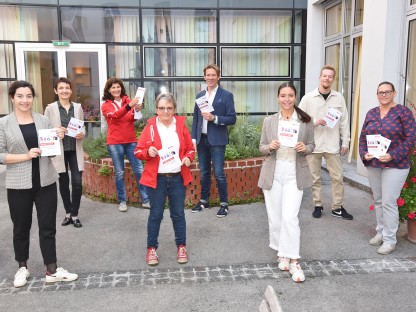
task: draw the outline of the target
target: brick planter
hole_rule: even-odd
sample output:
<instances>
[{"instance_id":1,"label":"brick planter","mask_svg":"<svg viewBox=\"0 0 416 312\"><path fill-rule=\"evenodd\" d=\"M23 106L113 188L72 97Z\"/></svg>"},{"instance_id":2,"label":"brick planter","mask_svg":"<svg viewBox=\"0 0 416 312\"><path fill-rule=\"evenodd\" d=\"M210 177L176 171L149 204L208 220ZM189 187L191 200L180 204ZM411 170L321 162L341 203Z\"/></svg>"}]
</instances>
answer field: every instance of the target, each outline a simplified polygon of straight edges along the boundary
<instances>
[{"instance_id":1,"label":"brick planter","mask_svg":"<svg viewBox=\"0 0 416 312\"><path fill-rule=\"evenodd\" d=\"M252 201L263 198L262 190L258 188L257 183L262 163L262 158L254 158L250 159L231 161L226 161L224 166L228 184L229 203L234 204ZM107 158L98 161L86 160L83 175L83 188L84 194L108 201L116 201L117 195L114 179L114 170L111 158ZM193 181L187 186L185 203L188 207L194 205L198 202L200 193L200 176L199 163L191 164L191 172L193 176ZM133 172L127 160L126 162L125 175L125 185L127 198L130 203L137 203L141 202L140 197ZM212 176L213 182L211 186L211 202L219 202L218 193L216 189L216 178ZM103 176L98 174L98 170L106 164L112 171L109 176Z\"/></svg>"}]
</instances>

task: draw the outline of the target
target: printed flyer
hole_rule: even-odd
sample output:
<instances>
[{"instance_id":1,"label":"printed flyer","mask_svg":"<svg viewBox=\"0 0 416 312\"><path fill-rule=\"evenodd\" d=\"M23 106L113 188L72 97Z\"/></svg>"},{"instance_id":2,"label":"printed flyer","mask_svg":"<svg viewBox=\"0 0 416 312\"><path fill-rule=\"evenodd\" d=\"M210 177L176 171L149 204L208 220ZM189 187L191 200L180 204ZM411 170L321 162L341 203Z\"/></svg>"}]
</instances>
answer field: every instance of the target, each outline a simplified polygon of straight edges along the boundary
<instances>
[{"instance_id":1,"label":"printed flyer","mask_svg":"<svg viewBox=\"0 0 416 312\"><path fill-rule=\"evenodd\" d=\"M81 133L82 129L84 125L84 121L71 117L71 118L67 127L67 131L66 135L71 137L75 137L77 134Z\"/></svg>"},{"instance_id":2,"label":"printed flyer","mask_svg":"<svg viewBox=\"0 0 416 312\"><path fill-rule=\"evenodd\" d=\"M208 99L205 95L195 100L195 102L198 106L202 113L206 112L210 112L214 111L213 106L209 103Z\"/></svg>"},{"instance_id":3,"label":"printed flyer","mask_svg":"<svg viewBox=\"0 0 416 312\"><path fill-rule=\"evenodd\" d=\"M42 152L41 156L52 156L61 155L60 142L59 138L57 134L57 130L58 129L55 128L51 129L42 129L38 130L38 134L39 146Z\"/></svg>"},{"instance_id":4,"label":"printed flyer","mask_svg":"<svg viewBox=\"0 0 416 312\"><path fill-rule=\"evenodd\" d=\"M334 128L335 126L339 121L342 114L341 112L340 112L336 109L331 107L323 118L325 120L326 124L329 128Z\"/></svg>"},{"instance_id":5,"label":"printed flyer","mask_svg":"<svg viewBox=\"0 0 416 312\"><path fill-rule=\"evenodd\" d=\"M295 147L296 143L298 142L299 128L299 123L293 123L289 121L280 121L279 124L278 133L279 141L282 146L291 147Z\"/></svg>"}]
</instances>

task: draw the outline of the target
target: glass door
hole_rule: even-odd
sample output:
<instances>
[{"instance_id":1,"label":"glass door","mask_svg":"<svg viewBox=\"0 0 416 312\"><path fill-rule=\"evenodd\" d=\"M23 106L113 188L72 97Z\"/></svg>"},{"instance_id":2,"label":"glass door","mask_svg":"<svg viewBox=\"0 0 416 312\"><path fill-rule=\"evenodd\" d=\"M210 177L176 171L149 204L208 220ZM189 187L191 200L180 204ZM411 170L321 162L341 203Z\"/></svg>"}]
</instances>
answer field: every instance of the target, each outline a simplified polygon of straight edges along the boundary
<instances>
[{"instance_id":1,"label":"glass door","mask_svg":"<svg viewBox=\"0 0 416 312\"><path fill-rule=\"evenodd\" d=\"M66 46L55 47L53 44L25 43L16 43L16 57L17 79L22 80L26 80L32 83L38 95L35 102L33 110L39 113L43 113L46 106L56 100L53 85L55 79L59 77L68 77L72 82L72 86L73 92L71 100L81 104L83 108L87 131L87 135L95 137L99 134L101 129L100 106L101 93L104 88L106 77L106 62L105 45L73 44Z\"/></svg>"}]
</instances>

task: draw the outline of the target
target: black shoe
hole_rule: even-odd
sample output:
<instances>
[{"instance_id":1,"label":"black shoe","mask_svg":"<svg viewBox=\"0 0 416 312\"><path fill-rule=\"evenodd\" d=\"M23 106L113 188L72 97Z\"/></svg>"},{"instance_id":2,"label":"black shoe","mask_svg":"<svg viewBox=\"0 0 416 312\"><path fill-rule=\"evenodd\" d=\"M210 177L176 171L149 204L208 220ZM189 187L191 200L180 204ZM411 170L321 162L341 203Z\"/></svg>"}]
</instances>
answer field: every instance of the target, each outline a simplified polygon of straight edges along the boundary
<instances>
[{"instance_id":1,"label":"black shoe","mask_svg":"<svg viewBox=\"0 0 416 312\"><path fill-rule=\"evenodd\" d=\"M315 209L313 213L312 214L313 217L316 218L320 218L323 212L323 207L319 206L315 206Z\"/></svg>"},{"instance_id":2,"label":"black shoe","mask_svg":"<svg viewBox=\"0 0 416 312\"><path fill-rule=\"evenodd\" d=\"M217 217L221 218L227 216L228 212L228 205L224 204L221 204L219 211L217 213Z\"/></svg>"},{"instance_id":3,"label":"black shoe","mask_svg":"<svg viewBox=\"0 0 416 312\"><path fill-rule=\"evenodd\" d=\"M74 219L72 220L74 227L79 228L83 227L82 226L82 225L79 219L77 218L78 219Z\"/></svg>"},{"instance_id":4,"label":"black shoe","mask_svg":"<svg viewBox=\"0 0 416 312\"><path fill-rule=\"evenodd\" d=\"M209 203L204 203L200 201L199 201L197 205L193 208L192 207L191 212L199 212L203 210L204 209L209 209L210 207Z\"/></svg>"},{"instance_id":5,"label":"black shoe","mask_svg":"<svg viewBox=\"0 0 416 312\"><path fill-rule=\"evenodd\" d=\"M353 218L353 216L346 211L343 207L340 207L340 208L333 210L332 211L332 215L333 217L337 217L348 220L352 220Z\"/></svg>"},{"instance_id":6,"label":"black shoe","mask_svg":"<svg viewBox=\"0 0 416 312\"><path fill-rule=\"evenodd\" d=\"M73 223L72 219L69 217L65 217L62 223L62 226L66 226Z\"/></svg>"}]
</instances>

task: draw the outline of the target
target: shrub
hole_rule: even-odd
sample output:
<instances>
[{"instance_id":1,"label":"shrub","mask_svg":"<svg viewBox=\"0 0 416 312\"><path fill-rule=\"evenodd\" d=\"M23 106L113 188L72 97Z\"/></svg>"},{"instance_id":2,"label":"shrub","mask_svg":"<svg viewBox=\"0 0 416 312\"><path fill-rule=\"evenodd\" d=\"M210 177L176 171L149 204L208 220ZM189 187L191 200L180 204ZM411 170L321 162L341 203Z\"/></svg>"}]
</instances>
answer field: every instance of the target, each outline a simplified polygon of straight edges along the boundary
<instances>
[{"instance_id":1,"label":"shrub","mask_svg":"<svg viewBox=\"0 0 416 312\"><path fill-rule=\"evenodd\" d=\"M90 137L86 138L83 143L84 151L88 154L90 158L97 160L104 158L110 157L106 145L106 133L102 133L98 138L94 138Z\"/></svg>"}]
</instances>

